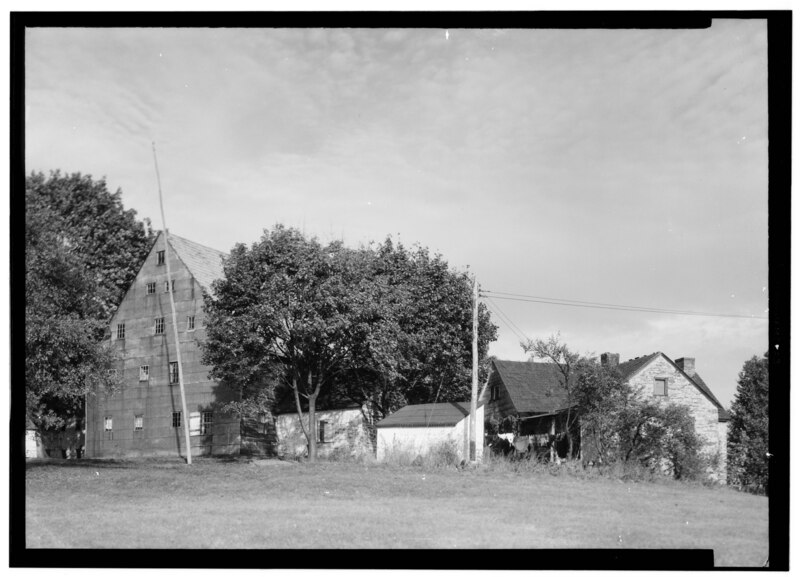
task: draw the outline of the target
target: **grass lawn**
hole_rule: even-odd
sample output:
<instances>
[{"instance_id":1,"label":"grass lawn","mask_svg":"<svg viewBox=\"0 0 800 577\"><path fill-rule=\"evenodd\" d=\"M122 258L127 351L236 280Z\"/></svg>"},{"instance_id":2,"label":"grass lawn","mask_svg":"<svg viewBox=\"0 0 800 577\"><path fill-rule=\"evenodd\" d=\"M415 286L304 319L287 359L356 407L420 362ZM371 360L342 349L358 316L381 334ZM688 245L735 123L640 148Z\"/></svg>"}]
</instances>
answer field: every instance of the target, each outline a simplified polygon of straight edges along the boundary
<instances>
[{"instance_id":1,"label":"grass lawn","mask_svg":"<svg viewBox=\"0 0 800 577\"><path fill-rule=\"evenodd\" d=\"M28 548L549 548L713 548L716 566L761 566L768 556L768 499L731 490L673 483L637 483L598 478L582 479L545 473L519 473L482 467L472 470L427 470L370 464L224 461L199 457L191 467L178 460L28 462L26 474L26 539Z\"/></svg>"}]
</instances>

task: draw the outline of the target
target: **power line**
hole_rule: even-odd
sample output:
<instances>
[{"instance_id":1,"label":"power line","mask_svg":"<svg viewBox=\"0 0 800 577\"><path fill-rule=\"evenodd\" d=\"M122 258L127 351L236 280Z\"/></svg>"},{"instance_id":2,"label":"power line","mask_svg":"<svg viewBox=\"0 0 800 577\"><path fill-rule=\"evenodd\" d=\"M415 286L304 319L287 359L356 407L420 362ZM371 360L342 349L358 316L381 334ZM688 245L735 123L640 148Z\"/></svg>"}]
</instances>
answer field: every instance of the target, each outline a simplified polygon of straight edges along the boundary
<instances>
[{"instance_id":1,"label":"power line","mask_svg":"<svg viewBox=\"0 0 800 577\"><path fill-rule=\"evenodd\" d=\"M761 317L749 315L724 314L695 311L657 308L615 304L552 298L495 291L482 290L482 296L498 299L545 304L586 308L592 308L638 312L646 312L681 315L755 319L768 320L768 317Z\"/></svg>"},{"instance_id":2,"label":"power line","mask_svg":"<svg viewBox=\"0 0 800 577\"><path fill-rule=\"evenodd\" d=\"M514 334L520 341L530 340L508 316L502 311L497 303L491 297L485 297L486 301L497 314L500 319Z\"/></svg>"}]
</instances>

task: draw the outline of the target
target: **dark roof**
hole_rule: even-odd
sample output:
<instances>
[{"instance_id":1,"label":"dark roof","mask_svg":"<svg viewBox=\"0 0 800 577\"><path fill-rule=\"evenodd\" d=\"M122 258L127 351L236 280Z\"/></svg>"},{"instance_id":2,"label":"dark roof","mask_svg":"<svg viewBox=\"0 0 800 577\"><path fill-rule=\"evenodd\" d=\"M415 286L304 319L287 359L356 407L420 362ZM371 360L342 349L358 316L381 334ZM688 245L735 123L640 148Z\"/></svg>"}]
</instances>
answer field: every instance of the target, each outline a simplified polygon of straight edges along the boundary
<instances>
[{"instance_id":1,"label":"dark roof","mask_svg":"<svg viewBox=\"0 0 800 577\"><path fill-rule=\"evenodd\" d=\"M618 368L623 378L624 379L628 379L637 371L659 355L662 353L658 352L655 352L650 354L632 359L618 365Z\"/></svg>"},{"instance_id":2,"label":"dark roof","mask_svg":"<svg viewBox=\"0 0 800 577\"><path fill-rule=\"evenodd\" d=\"M223 252L194 242L170 233L169 238L170 244L180 259L203 289L210 290L212 282L217 279L223 277L223 259L228 255Z\"/></svg>"},{"instance_id":3,"label":"dark roof","mask_svg":"<svg viewBox=\"0 0 800 577\"><path fill-rule=\"evenodd\" d=\"M448 403L434 403L411 405L407 405L374 425L379 428L388 427L414 427L437 426L453 426L470 413L470 402L450 402Z\"/></svg>"},{"instance_id":4,"label":"dark roof","mask_svg":"<svg viewBox=\"0 0 800 577\"><path fill-rule=\"evenodd\" d=\"M547 413L567 409L566 392L562 384L562 375L558 366L553 363L542 363L526 361L510 361L494 360L493 364L509 395L517 413Z\"/></svg>"}]
</instances>

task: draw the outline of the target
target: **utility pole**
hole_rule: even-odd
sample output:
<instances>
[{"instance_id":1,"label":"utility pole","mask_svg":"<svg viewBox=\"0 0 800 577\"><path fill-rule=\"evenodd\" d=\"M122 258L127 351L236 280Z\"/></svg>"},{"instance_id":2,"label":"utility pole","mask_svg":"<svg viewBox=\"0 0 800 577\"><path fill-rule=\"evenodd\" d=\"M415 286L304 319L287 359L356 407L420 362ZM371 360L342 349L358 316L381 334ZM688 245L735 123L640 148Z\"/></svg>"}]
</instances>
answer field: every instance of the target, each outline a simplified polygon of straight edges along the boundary
<instances>
[{"instance_id":1,"label":"utility pole","mask_svg":"<svg viewBox=\"0 0 800 577\"><path fill-rule=\"evenodd\" d=\"M188 466L192 464L190 440L189 421L184 387L177 320L172 284L170 263L169 238L165 217L163 202L163 198L157 161L155 144L153 141L153 153L158 185L160 206L165 244L165 260L167 275L167 287L171 307L172 321L178 371L178 377L181 400L182 410L186 457Z\"/></svg>"},{"instance_id":2,"label":"utility pole","mask_svg":"<svg viewBox=\"0 0 800 577\"><path fill-rule=\"evenodd\" d=\"M476 428L477 406L478 380L478 291L477 276L475 276L473 290L473 329L472 352L472 386L470 410L469 437L470 462L477 462L476 447Z\"/></svg>"}]
</instances>

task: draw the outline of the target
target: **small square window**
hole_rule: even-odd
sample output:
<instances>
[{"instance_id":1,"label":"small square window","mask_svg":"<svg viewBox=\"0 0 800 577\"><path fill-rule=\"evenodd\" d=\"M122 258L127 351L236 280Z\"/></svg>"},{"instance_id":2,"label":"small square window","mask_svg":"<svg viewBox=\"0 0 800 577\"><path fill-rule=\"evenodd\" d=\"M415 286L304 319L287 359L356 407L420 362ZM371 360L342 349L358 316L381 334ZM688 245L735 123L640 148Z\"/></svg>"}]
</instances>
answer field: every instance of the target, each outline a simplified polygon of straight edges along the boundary
<instances>
[{"instance_id":1,"label":"small square window","mask_svg":"<svg viewBox=\"0 0 800 577\"><path fill-rule=\"evenodd\" d=\"M169 362L169 383L170 385L179 383L179 371L177 362Z\"/></svg>"},{"instance_id":2,"label":"small square window","mask_svg":"<svg viewBox=\"0 0 800 577\"><path fill-rule=\"evenodd\" d=\"M125 339L125 323L121 323L117 325L117 339Z\"/></svg>"},{"instance_id":3,"label":"small square window","mask_svg":"<svg viewBox=\"0 0 800 577\"><path fill-rule=\"evenodd\" d=\"M164 293L166 293L170 292L169 288L171 283L171 292L175 292L175 282L173 279L170 284L170 281L165 281L164 284Z\"/></svg>"},{"instance_id":4,"label":"small square window","mask_svg":"<svg viewBox=\"0 0 800 577\"><path fill-rule=\"evenodd\" d=\"M109 431L113 430L113 418L110 416L106 416L104 420L104 427L105 431Z\"/></svg>"},{"instance_id":5,"label":"small square window","mask_svg":"<svg viewBox=\"0 0 800 577\"><path fill-rule=\"evenodd\" d=\"M137 431L143 430L143 415L135 415L134 418L134 430Z\"/></svg>"},{"instance_id":6,"label":"small square window","mask_svg":"<svg viewBox=\"0 0 800 577\"><path fill-rule=\"evenodd\" d=\"M181 426L181 412L173 412L172 415L172 426L173 428L177 428Z\"/></svg>"},{"instance_id":7,"label":"small square window","mask_svg":"<svg viewBox=\"0 0 800 577\"><path fill-rule=\"evenodd\" d=\"M140 368L139 377L139 381L148 381L149 379L149 365L141 365Z\"/></svg>"},{"instance_id":8,"label":"small square window","mask_svg":"<svg viewBox=\"0 0 800 577\"><path fill-rule=\"evenodd\" d=\"M147 284L147 293L148 295L153 294L155 294L156 290L156 283L154 282L150 282L148 283Z\"/></svg>"},{"instance_id":9,"label":"small square window","mask_svg":"<svg viewBox=\"0 0 800 577\"><path fill-rule=\"evenodd\" d=\"M187 316L187 331L191 331L195 330L195 316Z\"/></svg>"},{"instance_id":10,"label":"small square window","mask_svg":"<svg viewBox=\"0 0 800 577\"><path fill-rule=\"evenodd\" d=\"M165 328L164 317L159 317L155 319L155 334L164 334L165 330Z\"/></svg>"},{"instance_id":11,"label":"small square window","mask_svg":"<svg viewBox=\"0 0 800 577\"><path fill-rule=\"evenodd\" d=\"M165 263L165 252L166 251L162 250L161 251L157 251L157 265L164 265Z\"/></svg>"},{"instance_id":12,"label":"small square window","mask_svg":"<svg viewBox=\"0 0 800 577\"><path fill-rule=\"evenodd\" d=\"M668 396L668 392L667 379L665 378L656 378L654 384L654 396Z\"/></svg>"},{"instance_id":13,"label":"small square window","mask_svg":"<svg viewBox=\"0 0 800 577\"><path fill-rule=\"evenodd\" d=\"M209 411L207 412L203 412L201 421L200 432L202 435L211 434L213 426L213 413Z\"/></svg>"}]
</instances>

